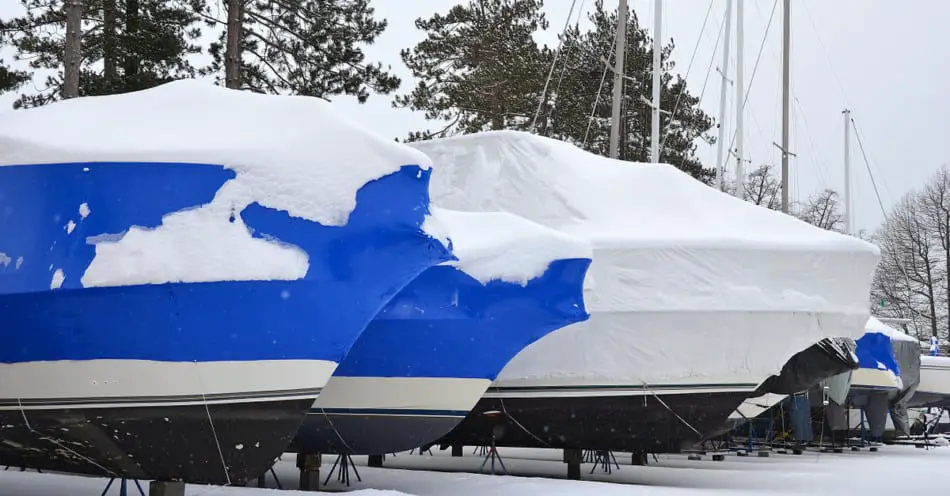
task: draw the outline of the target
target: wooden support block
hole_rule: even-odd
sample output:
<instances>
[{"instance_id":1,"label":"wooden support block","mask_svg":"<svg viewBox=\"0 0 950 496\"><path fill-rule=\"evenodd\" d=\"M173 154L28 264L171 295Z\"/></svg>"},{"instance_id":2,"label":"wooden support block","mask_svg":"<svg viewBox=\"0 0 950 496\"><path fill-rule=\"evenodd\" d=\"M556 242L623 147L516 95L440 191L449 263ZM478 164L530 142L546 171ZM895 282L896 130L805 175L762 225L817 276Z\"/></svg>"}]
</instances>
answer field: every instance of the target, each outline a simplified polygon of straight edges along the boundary
<instances>
[{"instance_id":1,"label":"wooden support block","mask_svg":"<svg viewBox=\"0 0 950 496\"><path fill-rule=\"evenodd\" d=\"M320 468L322 464L322 454L298 454L296 461L297 468L299 469L299 490L304 491L319 491L320 479Z\"/></svg>"},{"instance_id":2,"label":"wooden support block","mask_svg":"<svg viewBox=\"0 0 950 496\"><path fill-rule=\"evenodd\" d=\"M149 496L185 496L185 484L182 482L156 481L152 481L149 485Z\"/></svg>"},{"instance_id":3,"label":"wooden support block","mask_svg":"<svg viewBox=\"0 0 950 496\"><path fill-rule=\"evenodd\" d=\"M580 467L582 459L582 450L578 449L563 449L563 456L564 462L568 465L567 470L567 480L580 480Z\"/></svg>"}]
</instances>

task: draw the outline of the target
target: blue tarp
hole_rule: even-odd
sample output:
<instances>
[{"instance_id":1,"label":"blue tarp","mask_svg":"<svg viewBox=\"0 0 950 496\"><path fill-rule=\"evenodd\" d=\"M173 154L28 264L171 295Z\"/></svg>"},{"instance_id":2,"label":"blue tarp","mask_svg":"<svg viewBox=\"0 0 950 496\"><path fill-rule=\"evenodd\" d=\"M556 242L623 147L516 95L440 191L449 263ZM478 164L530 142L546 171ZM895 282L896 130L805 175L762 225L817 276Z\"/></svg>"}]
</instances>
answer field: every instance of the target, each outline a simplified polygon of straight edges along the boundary
<instances>
[{"instance_id":1,"label":"blue tarp","mask_svg":"<svg viewBox=\"0 0 950 496\"><path fill-rule=\"evenodd\" d=\"M418 377L494 379L511 359L526 346L554 330L589 318L583 303L583 282L590 260L586 259L555 260L545 273L525 285L494 281L485 285L452 266L439 266L428 269L398 294L370 324L333 376L368 377Z\"/></svg>"},{"instance_id":2,"label":"blue tarp","mask_svg":"<svg viewBox=\"0 0 950 496\"><path fill-rule=\"evenodd\" d=\"M118 239L133 226L149 228L161 225L163 215L207 204L235 173L218 165L178 163L68 163L0 167L0 266L0 363L54 360L131 359L170 361L203 361L280 359L341 360L366 325L393 295L424 270L453 257L442 244L419 229L428 211L428 171L412 165L363 186L358 192L356 206L345 227L325 226L253 203L238 213L254 236L297 246L309 255L309 271L303 279L291 281L232 281L83 288L80 280L97 252L87 238L106 235ZM59 289L50 290L54 267L66 275ZM89 215L81 219L77 210L82 203L88 207ZM75 218L75 228L70 231L64 226Z\"/></svg>"},{"instance_id":3,"label":"blue tarp","mask_svg":"<svg viewBox=\"0 0 950 496\"><path fill-rule=\"evenodd\" d=\"M885 334L878 332L867 332L861 338L856 341L857 346L855 354L858 358L860 368L883 370L887 370L893 372L895 376L900 377L900 370L894 354L891 338Z\"/></svg>"}]
</instances>

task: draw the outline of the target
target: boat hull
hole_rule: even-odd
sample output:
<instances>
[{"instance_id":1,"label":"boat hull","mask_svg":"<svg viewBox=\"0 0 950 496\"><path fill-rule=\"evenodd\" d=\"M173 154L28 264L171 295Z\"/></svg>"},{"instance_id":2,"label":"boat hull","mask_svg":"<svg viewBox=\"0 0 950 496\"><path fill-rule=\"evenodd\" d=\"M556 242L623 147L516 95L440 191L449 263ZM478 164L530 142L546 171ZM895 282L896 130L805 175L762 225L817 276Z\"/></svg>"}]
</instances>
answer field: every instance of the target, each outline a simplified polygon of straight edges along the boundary
<instances>
[{"instance_id":1,"label":"boat hull","mask_svg":"<svg viewBox=\"0 0 950 496\"><path fill-rule=\"evenodd\" d=\"M438 442L444 447L450 445L490 445L494 434L496 446L595 449L630 452L675 453L688 448L725 424L729 416L755 388L756 384L653 387L578 387L517 389L513 388L491 388L487 394L455 429Z\"/></svg>"},{"instance_id":2,"label":"boat hull","mask_svg":"<svg viewBox=\"0 0 950 496\"><path fill-rule=\"evenodd\" d=\"M433 378L333 377L324 389L290 447L290 451L305 452L366 454L380 454L404 451L429 443L450 431L461 421L490 385L491 381L483 379Z\"/></svg>"},{"instance_id":3,"label":"boat hull","mask_svg":"<svg viewBox=\"0 0 950 496\"><path fill-rule=\"evenodd\" d=\"M0 464L67 472L145 480L160 477L165 480L182 480L221 484L251 479L266 471L290 442L313 399L300 399L240 401L233 403L126 406L81 407L46 405L28 411L12 410L0 411L0 421L3 425L0 447Z\"/></svg>"},{"instance_id":4,"label":"boat hull","mask_svg":"<svg viewBox=\"0 0 950 496\"><path fill-rule=\"evenodd\" d=\"M916 391L908 403L908 407L912 408L935 407L950 407L950 357L937 357L923 355L921 359L920 368L920 381Z\"/></svg>"},{"instance_id":5,"label":"boat hull","mask_svg":"<svg viewBox=\"0 0 950 496\"><path fill-rule=\"evenodd\" d=\"M284 279L261 272L247 280L222 274L249 267L245 260L219 257L196 269L219 270L212 283L181 269L190 257L221 241L199 229L182 239L162 233L170 214L199 212L235 173L215 165L152 163L117 164L81 163L0 167L0 305L0 402L5 428L0 429L0 463L119 477L223 484L260 476L285 449L324 385L369 322L397 292L426 269L452 258L446 247L420 229L428 212L428 171L412 165L364 185L356 194L356 206L345 226L326 226L256 203L240 206L208 226L235 225L256 240L306 254L305 271ZM147 272L157 277L178 270L171 282L135 282L141 260L156 262ZM88 288L84 283L95 260L111 254L99 283ZM121 248L134 227L160 241ZM268 269L266 256L258 264Z\"/></svg>"},{"instance_id":6,"label":"boat hull","mask_svg":"<svg viewBox=\"0 0 950 496\"><path fill-rule=\"evenodd\" d=\"M850 394L866 394L874 392L892 393L899 390L898 383L898 377L891 370L885 370L866 368L857 368L852 373Z\"/></svg>"},{"instance_id":7,"label":"boat hull","mask_svg":"<svg viewBox=\"0 0 950 496\"><path fill-rule=\"evenodd\" d=\"M450 266L434 267L424 272L389 303L356 342L315 403L291 449L298 452L380 454L404 451L435 441L458 424L476 404L509 360L526 346L558 328L587 319L582 290L589 259L566 259L552 262L544 274L524 285L494 281L484 284Z\"/></svg>"}]
</instances>

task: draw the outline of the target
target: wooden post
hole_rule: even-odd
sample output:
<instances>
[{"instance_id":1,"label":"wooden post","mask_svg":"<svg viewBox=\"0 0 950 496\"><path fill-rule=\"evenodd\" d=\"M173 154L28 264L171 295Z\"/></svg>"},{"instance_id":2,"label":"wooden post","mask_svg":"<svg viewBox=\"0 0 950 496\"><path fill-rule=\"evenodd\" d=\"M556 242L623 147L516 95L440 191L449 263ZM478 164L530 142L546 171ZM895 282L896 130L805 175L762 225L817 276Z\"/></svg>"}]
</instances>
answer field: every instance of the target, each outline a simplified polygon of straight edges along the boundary
<instances>
[{"instance_id":1,"label":"wooden post","mask_svg":"<svg viewBox=\"0 0 950 496\"><path fill-rule=\"evenodd\" d=\"M582 459L582 450L578 449L563 449L563 457L564 461L567 465L567 480L580 480L580 467Z\"/></svg>"},{"instance_id":2,"label":"wooden post","mask_svg":"<svg viewBox=\"0 0 950 496\"><path fill-rule=\"evenodd\" d=\"M149 485L149 496L185 496L185 486L184 482L156 481L152 481Z\"/></svg>"},{"instance_id":3,"label":"wooden post","mask_svg":"<svg viewBox=\"0 0 950 496\"><path fill-rule=\"evenodd\" d=\"M322 462L322 458L321 454L297 454L296 465L300 472L299 479L299 490L304 491L311 491L315 492L319 490L320 480L320 469Z\"/></svg>"}]
</instances>

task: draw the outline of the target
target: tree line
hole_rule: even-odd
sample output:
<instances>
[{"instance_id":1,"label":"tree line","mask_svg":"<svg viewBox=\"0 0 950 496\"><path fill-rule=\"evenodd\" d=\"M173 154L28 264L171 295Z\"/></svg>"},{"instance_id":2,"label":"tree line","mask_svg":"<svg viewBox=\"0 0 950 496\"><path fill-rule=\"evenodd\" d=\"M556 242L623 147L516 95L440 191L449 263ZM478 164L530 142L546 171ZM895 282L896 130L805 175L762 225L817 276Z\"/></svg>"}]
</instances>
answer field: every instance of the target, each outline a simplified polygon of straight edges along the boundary
<instances>
[{"instance_id":1,"label":"tree line","mask_svg":"<svg viewBox=\"0 0 950 496\"><path fill-rule=\"evenodd\" d=\"M418 130L400 138L407 140L499 129L525 130L571 142L596 153L606 154L609 134L611 78L607 70L613 59L617 13L598 0L589 15L589 27L570 26L554 48L536 42L535 33L549 27L541 0L470 0L415 22L415 27L426 34L422 41L401 51L402 61L418 82L400 93L402 82L390 67L368 59L363 48L377 40L387 27L387 21L377 18L370 0L224 0L223 4L209 0L20 0L23 15L0 20L0 44L13 60L0 60L0 91L20 91L15 108L33 107L64 98L119 93L149 88L179 78L207 76L230 88L328 98L349 94L364 103L371 95L394 95L393 106L423 112L434 128ZM662 46L664 63L662 127L665 131L661 159L708 183L714 174L696 158L697 140L715 141L710 133L716 122L702 110L670 58L674 45L670 39ZM646 161L649 155L650 110L641 97L651 94L653 40L631 11L626 44L626 77L620 155L623 160Z\"/></svg>"},{"instance_id":2,"label":"tree line","mask_svg":"<svg viewBox=\"0 0 950 496\"><path fill-rule=\"evenodd\" d=\"M945 344L950 330L950 169L945 165L936 172L922 188L908 192L887 215L884 223L874 234L872 239L881 249L881 261L875 275L872 298L879 312L887 316L908 319L917 336L925 338L936 334Z\"/></svg>"}]
</instances>

